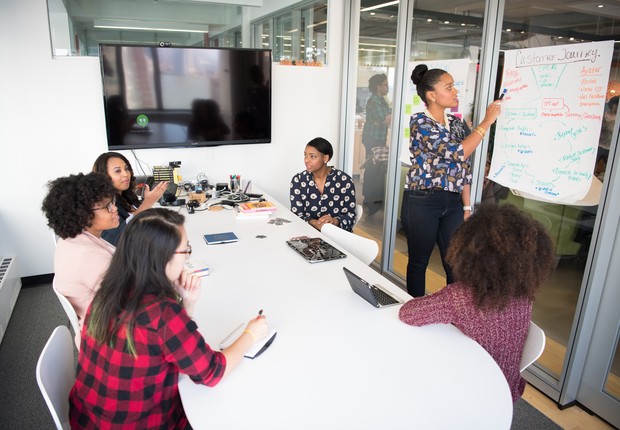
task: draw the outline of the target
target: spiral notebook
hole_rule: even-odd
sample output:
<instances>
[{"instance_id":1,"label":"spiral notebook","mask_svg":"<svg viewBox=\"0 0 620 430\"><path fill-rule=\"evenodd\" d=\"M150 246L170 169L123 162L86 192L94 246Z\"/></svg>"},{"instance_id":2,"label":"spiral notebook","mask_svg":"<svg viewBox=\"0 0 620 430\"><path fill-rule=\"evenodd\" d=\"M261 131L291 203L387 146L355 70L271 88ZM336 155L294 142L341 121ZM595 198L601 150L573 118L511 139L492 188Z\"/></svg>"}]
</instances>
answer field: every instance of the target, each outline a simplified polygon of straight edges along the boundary
<instances>
[{"instance_id":1,"label":"spiral notebook","mask_svg":"<svg viewBox=\"0 0 620 430\"><path fill-rule=\"evenodd\" d=\"M275 329L271 329L267 336L253 345L243 356L247 358L254 359L264 352L271 344L275 338L277 333ZM241 335L246 327L247 323L241 323L227 336L219 343L220 350L224 350L234 343Z\"/></svg>"}]
</instances>

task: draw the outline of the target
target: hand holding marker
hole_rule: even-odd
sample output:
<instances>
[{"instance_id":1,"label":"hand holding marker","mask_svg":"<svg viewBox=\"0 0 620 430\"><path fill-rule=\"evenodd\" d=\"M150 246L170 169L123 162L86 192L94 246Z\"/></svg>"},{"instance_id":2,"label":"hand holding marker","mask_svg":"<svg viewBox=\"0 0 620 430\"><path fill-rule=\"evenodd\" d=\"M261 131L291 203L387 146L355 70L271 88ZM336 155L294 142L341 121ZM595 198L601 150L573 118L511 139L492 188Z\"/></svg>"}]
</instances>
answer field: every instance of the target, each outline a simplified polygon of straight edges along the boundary
<instances>
[{"instance_id":1,"label":"hand holding marker","mask_svg":"<svg viewBox=\"0 0 620 430\"><path fill-rule=\"evenodd\" d=\"M503 99L507 92L508 91L507 88L504 88L499 98L499 100L503 100Z\"/></svg>"}]
</instances>

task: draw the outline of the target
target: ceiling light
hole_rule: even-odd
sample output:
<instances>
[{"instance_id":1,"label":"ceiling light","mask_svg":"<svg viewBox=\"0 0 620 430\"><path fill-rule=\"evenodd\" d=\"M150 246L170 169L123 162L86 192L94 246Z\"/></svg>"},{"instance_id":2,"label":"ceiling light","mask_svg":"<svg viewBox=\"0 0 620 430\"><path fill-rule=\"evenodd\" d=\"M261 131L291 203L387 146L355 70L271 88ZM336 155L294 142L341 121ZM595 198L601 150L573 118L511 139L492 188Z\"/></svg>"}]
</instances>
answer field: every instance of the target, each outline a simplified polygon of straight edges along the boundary
<instances>
[{"instance_id":1,"label":"ceiling light","mask_svg":"<svg viewBox=\"0 0 620 430\"><path fill-rule=\"evenodd\" d=\"M511 29L509 28L505 30L507 31L505 32L511 32Z\"/></svg>"},{"instance_id":2,"label":"ceiling light","mask_svg":"<svg viewBox=\"0 0 620 430\"><path fill-rule=\"evenodd\" d=\"M397 1L392 1L369 7L361 9L360 12L365 12L381 8L389 6L398 4L399 2L399 0L395 0Z\"/></svg>"},{"instance_id":3,"label":"ceiling light","mask_svg":"<svg viewBox=\"0 0 620 430\"><path fill-rule=\"evenodd\" d=\"M596 7L601 8L605 7L604 6L603 4L600 4Z\"/></svg>"},{"instance_id":4,"label":"ceiling light","mask_svg":"<svg viewBox=\"0 0 620 430\"><path fill-rule=\"evenodd\" d=\"M448 24L451 22L448 21L444 21L444 24Z\"/></svg>"},{"instance_id":5,"label":"ceiling light","mask_svg":"<svg viewBox=\"0 0 620 430\"><path fill-rule=\"evenodd\" d=\"M375 12L371 12L370 14L371 16L375 16L377 14Z\"/></svg>"},{"instance_id":6,"label":"ceiling light","mask_svg":"<svg viewBox=\"0 0 620 430\"><path fill-rule=\"evenodd\" d=\"M94 21L94 28L115 29L126 30L149 31L171 32L192 33L208 33L208 25L204 24L195 24L160 21L130 20L115 20L103 19Z\"/></svg>"},{"instance_id":7,"label":"ceiling light","mask_svg":"<svg viewBox=\"0 0 620 430\"><path fill-rule=\"evenodd\" d=\"M432 20L433 19L429 18L428 17L427 22L432 22Z\"/></svg>"}]
</instances>

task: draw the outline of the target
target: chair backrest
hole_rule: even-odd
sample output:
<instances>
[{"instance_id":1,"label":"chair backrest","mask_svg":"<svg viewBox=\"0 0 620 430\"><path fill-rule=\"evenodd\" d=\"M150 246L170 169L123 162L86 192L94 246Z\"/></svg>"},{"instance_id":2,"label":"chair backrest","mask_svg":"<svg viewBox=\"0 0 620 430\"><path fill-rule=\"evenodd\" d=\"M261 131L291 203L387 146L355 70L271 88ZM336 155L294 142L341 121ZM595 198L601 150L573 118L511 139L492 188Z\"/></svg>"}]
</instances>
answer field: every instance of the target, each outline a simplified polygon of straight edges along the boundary
<instances>
[{"instance_id":1,"label":"chair backrest","mask_svg":"<svg viewBox=\"0 0 620 430\"><path fill-rule=\"evenodd\" d=\"M51 231L53 240L54 246L57 246L57 244L59 237L54 231Z\"/></svg>"},{"instance_id":2,"label":"chair backrest","mask_svg":"<svg viewBox=\"0 0 620 430\"><path fill-rule=\"evenodd\" d=\"M58 291L55 285L55 278L53 284L53 289L61 304L65 312L68 317L72 327L76 335L76 338L79 338L80 334L80 328L77 314L75 310L67 298ZM79 345L76 345L78 348L79 350Z\"/></svg>"},{"instance_id":3,"label":"chair backrest","mask_svg":"<svg viewBox=\"0 0 620 430\"><path fill-rule=\"evenodd\" d=\"M355 221L354 226L357 225L363 214L363 206L359 204L356 205L356 210Z\"/></svg>"},{"instance_id":4,"label":"chair backrest","mask_svg":"<svg viewBox=\"0 0 620 430\"><path fill-rule=\"evenodd\" d=\"M522 372L540 357L544 349L546 340L544 331L534 323L530 321L528 333L522 355L519 368L521 373Z\"/></svg>"},{"instance_id":5,"label":"chair backrest","mask_svg":"<svg viewBox=\"0 0 620 430\"><path fill-rule=\"evenodd\" d=\"M355 256L361 260L366 264L370 264L377 256L379 249L378 245L374 240L363 237L347 231L335 226L332 224L326 224L322 227L321 232L334 242L337 247L341 247L346 252Z\"/></svg>"},{"instance_id":6,"label":"chair backrest","mask_svg":"<svg viewBox=\"0 0 620 430\"><path fill-rule=\"evenodd\" d=\"M36 377L38 385L52 416L57 429L70 429L69 420L69 394L75 380L75 375L72 339L69 329L65 326L59 326L51 334L39 357L36 368Z\"/></svg>"}]
</instances>

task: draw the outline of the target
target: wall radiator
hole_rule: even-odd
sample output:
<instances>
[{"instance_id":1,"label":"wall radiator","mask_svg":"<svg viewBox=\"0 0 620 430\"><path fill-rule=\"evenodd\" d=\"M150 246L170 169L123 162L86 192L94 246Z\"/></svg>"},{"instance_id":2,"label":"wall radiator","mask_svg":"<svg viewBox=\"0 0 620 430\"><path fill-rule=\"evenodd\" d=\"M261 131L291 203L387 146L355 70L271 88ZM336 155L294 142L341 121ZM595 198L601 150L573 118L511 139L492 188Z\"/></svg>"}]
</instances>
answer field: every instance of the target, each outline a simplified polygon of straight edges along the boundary
<instances>
[{"instance_id":1,"label":"wall radiator","mask_svg":"<svg viewBox=\"0 0 620 430\"><path fill-rule=\"evenodd\" d=\"M18 274L18 270L15 257L0 257L0 344L3 338L18 296L21 288L21 280Z\"/></svg>"}]
</instances>

